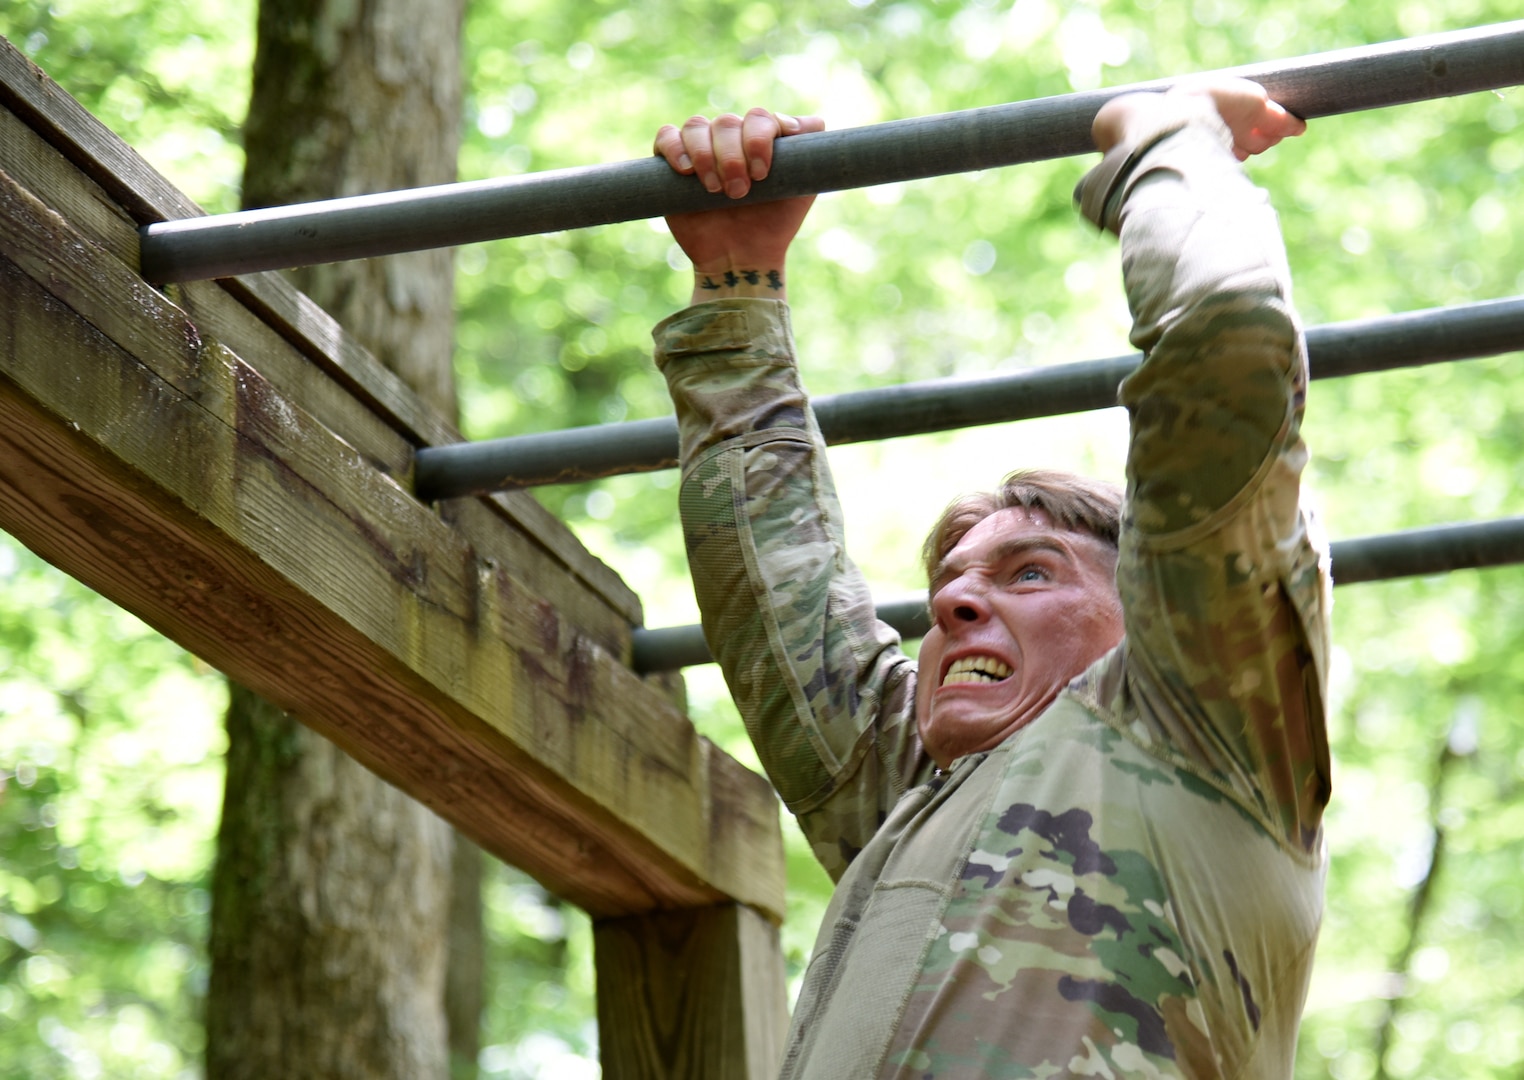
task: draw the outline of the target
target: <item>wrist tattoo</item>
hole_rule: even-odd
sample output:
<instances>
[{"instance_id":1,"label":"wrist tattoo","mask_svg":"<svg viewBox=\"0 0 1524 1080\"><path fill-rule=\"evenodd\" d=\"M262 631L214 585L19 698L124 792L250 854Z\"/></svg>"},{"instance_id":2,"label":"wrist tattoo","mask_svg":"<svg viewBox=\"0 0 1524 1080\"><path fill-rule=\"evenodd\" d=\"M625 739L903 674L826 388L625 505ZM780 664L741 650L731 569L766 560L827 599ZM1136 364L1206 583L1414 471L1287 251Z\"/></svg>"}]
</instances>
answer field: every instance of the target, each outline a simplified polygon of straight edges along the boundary
<instances>
[{"instance_id":1,"label":"wrist tattoo","mask_svg":"<svg viewBox=\"0 0 1524 1080\"><path fill-rule=\"evenodd\" d=\"M743 284L750 286L763 286L775 292L782 291L785 287L783 273L779 268L764 271L757 269L742 269L738 271L731 269L717 275L707 274L698 275L696 288L708 292L717 292L728 288L733 289Z\"/></svg>"}]
</instances>

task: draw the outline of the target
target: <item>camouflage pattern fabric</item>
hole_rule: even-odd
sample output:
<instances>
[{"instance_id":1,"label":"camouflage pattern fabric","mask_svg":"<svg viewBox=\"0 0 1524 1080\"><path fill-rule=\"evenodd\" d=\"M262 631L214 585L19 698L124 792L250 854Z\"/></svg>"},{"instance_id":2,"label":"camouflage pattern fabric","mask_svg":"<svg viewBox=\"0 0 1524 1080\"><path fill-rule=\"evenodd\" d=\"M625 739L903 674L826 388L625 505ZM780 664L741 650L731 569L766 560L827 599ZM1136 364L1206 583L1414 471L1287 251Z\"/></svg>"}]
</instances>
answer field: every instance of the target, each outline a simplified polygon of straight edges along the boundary
<instances>
[{"instance_id":1,"label":"camouflage pattern fabric","mask_svg":"<svg viewBox=\"0 0 1524 1080\"><path fill-rule=\"evenodd\" d=\"M682 515L707 636L771 778L837 885L794 1013L784 1077L1288 1077L1321 913L1325 859L1319 822L1330 792L1323 715L1329 597L1326 551L1299 508L1305 359L1274 214L1223 146L1221 126L1195 120L1145 153L1105 208L1105 223L1122 235L1125 282L1145 363L1119 390L1132 418L1128 488L1118 579L1127 619L1125 642L1076 680L1044 714L996 748L938 771L919 745L913 712L915 669L890 630L876 622L864 582L849 560L823 447L795 368L786 306L743 298L695 305L656 328L657 355L677 405L683 449Z\"/></svg>"}]
</instances>

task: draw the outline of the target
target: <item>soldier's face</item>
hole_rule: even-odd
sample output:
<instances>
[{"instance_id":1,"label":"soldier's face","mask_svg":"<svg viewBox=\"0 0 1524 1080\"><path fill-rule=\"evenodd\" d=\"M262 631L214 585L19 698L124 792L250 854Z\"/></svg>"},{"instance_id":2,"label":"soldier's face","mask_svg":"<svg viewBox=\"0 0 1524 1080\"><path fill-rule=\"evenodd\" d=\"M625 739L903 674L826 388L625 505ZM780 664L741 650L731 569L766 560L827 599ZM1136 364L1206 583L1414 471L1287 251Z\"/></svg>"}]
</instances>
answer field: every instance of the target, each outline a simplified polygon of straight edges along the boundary
<instances>
[{"instance_id":1,"label":"soldier's face","mask_svg":"<svg viewBox=\"0 0 1524 1080\"><path fill-rule=\"evenodd\" d=\"M997 511L974 526L946 556L931 582L933 626L920 647L916 718L927 751L944 767L956 758L993 747L1041 713L1067 683L1120 642L1123 632L1122 612L1115 582L1115 554L1106 544L1087 534L1054 527L1044 514L1016 508Z\"/></svg>"}]
</instances>

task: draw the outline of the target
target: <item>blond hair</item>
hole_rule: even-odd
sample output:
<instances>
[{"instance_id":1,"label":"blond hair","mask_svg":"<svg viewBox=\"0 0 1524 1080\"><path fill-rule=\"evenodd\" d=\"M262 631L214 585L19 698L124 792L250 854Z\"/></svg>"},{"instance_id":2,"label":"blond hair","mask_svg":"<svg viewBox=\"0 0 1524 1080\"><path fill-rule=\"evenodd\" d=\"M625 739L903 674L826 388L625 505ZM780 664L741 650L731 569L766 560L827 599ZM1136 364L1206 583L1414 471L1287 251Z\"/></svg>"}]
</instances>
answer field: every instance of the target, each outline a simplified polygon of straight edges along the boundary
<instances>
[{"instance_id":1,"label":"blond hair","mask_svg":"<svg viewBox=\"0 0 1524 1080\"><path fill-rule=\"evenodd\" d=\"M948 554L977 523L1000 510L1014 508L1043 512L1056 528L1086 533L1116 549L1119 541L1123 493L1118 485L1056 470L1019 470L1008 475L996 491L968 494L955 499L942 514L923 544L923 562L929 581Z\"/></svg>"}]
</instances>

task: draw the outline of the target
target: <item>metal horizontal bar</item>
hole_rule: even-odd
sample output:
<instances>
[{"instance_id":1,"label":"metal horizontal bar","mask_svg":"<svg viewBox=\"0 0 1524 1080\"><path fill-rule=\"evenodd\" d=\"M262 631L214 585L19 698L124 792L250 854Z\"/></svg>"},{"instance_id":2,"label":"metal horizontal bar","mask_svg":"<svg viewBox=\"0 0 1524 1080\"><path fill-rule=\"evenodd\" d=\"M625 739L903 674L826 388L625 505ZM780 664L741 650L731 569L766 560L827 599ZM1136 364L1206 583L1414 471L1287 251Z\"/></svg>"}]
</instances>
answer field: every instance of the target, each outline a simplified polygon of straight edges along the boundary
<instances>
[{"instance_id":1,"label":"metal horizontal bar","mask_svg":"<svg viewBox=\"0 0 1524 1080\"><path fill-rule=\"evenodd\" d=\"M1335 586L1524 563L1524 516L1491 521L1443 525L1333 542L1330 548ZM642 674L713 662L700 625L635 630L632 666ZM877 616L907 639L923 637L930 625L926 597L915 596L877 604Z\"/></svg>"},{"instance_id":2,"label":"metal horizontal bar","mask_svg":"<svg viewBox=\"0 0 1524 1080\"><path fill-rule=\"evenodd\" d=\"M1418 576L1440 574L1461 569L1478 569L1524 562L1524 516L1488 521L1433 526L1333 543L1331 550L1335 586Z\"/></svg>"},{"instance_id":3,"label":"metal horizontal bar","mask_svg":"<svg viewBox=\"0 0 1524 1080\"><path fill-rule=\"evenodd\" d=\"M1142 361L1139 353L981 378L935 380L820 397L813 402L822 435L832 445L927 433L1115 406L1118 383ZM415 492L425 501L542 484L581 481L611 475L676 467L679 435L671 417L419 449L415 464ZM1524 296L1325 325L1306 332L1312 378L1329 378L1524 350Z\"/></svg>"},{"instance_id":4,"label":"metal horizontal bar","mask_svg":"<svg viewBox=\"0 0 1524 1080\"><path fill-rule=\"evenodd\" d=\"M661 159L653 158L152 224L141 229L140 259L142 276L156 282L195 280L591 226L710 208L730 201L706 192L695 178L677 176ZM1076 155L1091 151L1089 124L1107 99L1133 90L1165 90L1175 78L795 137L779 142L772 176L743 201L757 202ZM1256 79L1287 107L1307 119L1524 84L1524 20L1472 29L1235 68L1224 72Z\"/></svg>"}]
</instances>

